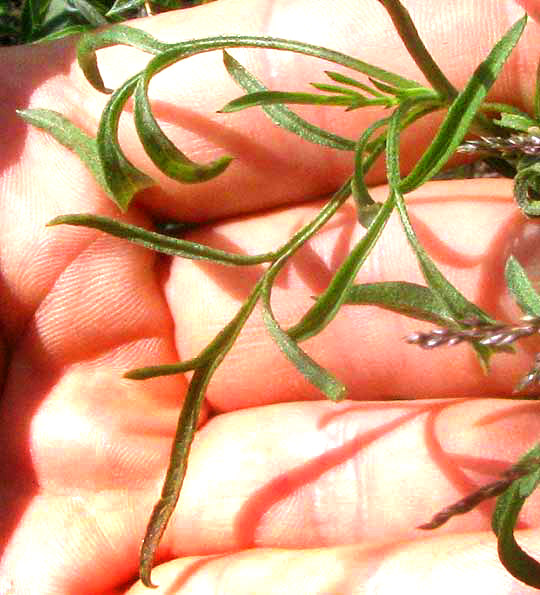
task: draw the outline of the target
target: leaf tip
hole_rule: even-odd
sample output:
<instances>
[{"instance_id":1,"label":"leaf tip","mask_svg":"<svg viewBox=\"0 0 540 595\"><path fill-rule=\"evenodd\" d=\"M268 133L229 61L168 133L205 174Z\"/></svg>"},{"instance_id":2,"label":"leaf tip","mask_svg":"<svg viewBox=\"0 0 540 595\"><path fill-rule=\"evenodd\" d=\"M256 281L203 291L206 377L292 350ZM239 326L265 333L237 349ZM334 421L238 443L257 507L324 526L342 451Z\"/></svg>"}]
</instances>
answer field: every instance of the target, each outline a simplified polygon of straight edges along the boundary
<instances>
[{"instance_id":1,"label":"leaf tip","mask_svg":"<svg viewBox=\"0 0 540 595\"><path fill-rule=\"evenodd\" d=\"M131 380L142 380L146 378L147 377L144 373L144 371L148 369L146 368L138 368L127 371L123 374L123 378Z\"/></svg>"}]
</instances>

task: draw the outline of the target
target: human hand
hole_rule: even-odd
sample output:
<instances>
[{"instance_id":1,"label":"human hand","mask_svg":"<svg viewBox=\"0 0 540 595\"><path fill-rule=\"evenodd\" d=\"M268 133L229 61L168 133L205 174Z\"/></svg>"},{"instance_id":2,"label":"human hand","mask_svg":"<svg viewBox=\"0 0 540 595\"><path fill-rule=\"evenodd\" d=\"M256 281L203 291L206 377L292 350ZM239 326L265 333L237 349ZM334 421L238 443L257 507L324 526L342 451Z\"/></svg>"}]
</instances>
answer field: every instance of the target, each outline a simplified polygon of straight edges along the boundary
<instances>
[{"instance_id":1,"label":"human hand","mask_svg":"<svg viewBox=\"0 0 540 595\"><path fill-rule=\"evenodd\" d=\"M209 223L190 237L217 247L255 253L276 247L315 212L314 201L336 188L351 170L351 156L313 146L274 126L257 110L225 116L212 113L240 93L213 54L195 58L165 72L152 88L159 117L171 127L167 132L189 155L206 162L226 152L237 158L225 175L199 186L181 186L154 173L162 188L142 192L127 215L119 214L77 159L43 132L25 126L14 114L15 108L48 107L59 111L93 133L105 98L92 90L74 64L72 40L4 50L0 66L3 135L8 141L0 158L1 289L0 316L5 375L1 404L2 534L4 548L0 570L0 594L77 594L148 593L136 580L139 544L150 512L159 492L186 382L183 375L139 382L122 379L124 371L141 365L167 363L194 356L235 313L261 270L256 267L239 270L175 259L158 258L143 249L87 229L45 226L55 215L89 211L148 226L163 216ZM373 308L345 307L325 333L305 344L310 354L349 386L351 400L338 405L323 401L280 354L256 313L211 383L178 508L163 539L153 577L161 593L262 593L445 592L528 593L498 564L488 505L427 534L415 529L435 512L495 477L536 441L540 424L536 403L504 399L530 365L535 341L514 356L496 355L490 375L485 378L469 348L455 347L427 354L401 340L420 324ZM501 255L512 251L533 271L539 231L516 212L507 180L433 182L408 197L417 232L441 268L462 291L497 318L518 316L504 289ZM243 32L297 38L340 50L413 78L419 77L378 2L339 2L329 24L326 1L222 2L134 23L164 40ZM459 89L495 41L518 17L510 2L453 0L440 7L413 0L407 3L424 40ZM295 257L276 284L273 306L284 326L292 324L324 286L360 232L348 208ZM319 80L324 65L289 53L242 51L233 53L275 89ZM422 280L398 221L392 220L358 280ZM538 50L538 29L531 25L494 89L492 100L531 103ZM350 136L364 129L375 113L304 108L307 119ZM103 69L114 83L125 79L129 56L138 71L144 56L115 47L102 53ZM404 169L410 169L433 133L434 119L404 137ZM537 557L540 547L535 496L524 511L518 539ZM123 143L129 158L149 168L129 126ZM374 185L384 180L381 165L370 181ZM386 196L384 187L374 190L378 200Z\"/></svg>"}]
</instances>

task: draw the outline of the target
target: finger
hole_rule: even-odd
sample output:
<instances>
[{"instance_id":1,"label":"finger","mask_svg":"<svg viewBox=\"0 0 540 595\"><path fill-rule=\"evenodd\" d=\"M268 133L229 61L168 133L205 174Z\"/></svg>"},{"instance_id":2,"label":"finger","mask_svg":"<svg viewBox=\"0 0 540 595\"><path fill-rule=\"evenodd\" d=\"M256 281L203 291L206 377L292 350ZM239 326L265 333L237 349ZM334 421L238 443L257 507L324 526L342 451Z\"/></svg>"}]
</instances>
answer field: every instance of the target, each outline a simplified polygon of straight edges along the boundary
<instances>
[{"instance_id":1,"label":"finger","mask_svg":"<svg viewBox=\"0 0 540 595\"><path fill-rule=\"evenodd\" d=\"M338 405L327 402L281 404L235 412L214 418L196 437L180 501L158 551L156 563L184 556L222 554L252 548L318 548L360 543L400 542L432 538L414 527L428 521L434 513L496 478L536 441L540 427L537 404L498 400L448 400L435 402L345 403ZM5 576L14 579L21 592L47 587L59 593L103 593L137 577L138 549L147 519L160 490L164 466L175 424L161 416L161 428L143 443L124 440L114 447L119 462L132 464L146 467L129 481L113 473L98 492L90 484L44 493L25 510L20 526L3 557ZM471 513L453 519L432 535L489 531L493 502L487 502ZM538 528L538 493L529 498L520 518L519 529ZM21 572L27 558L35 560L32 573Z\"/></svg>"},{"instance_id":2,"label":"finger","mask_svg":"<svg viewBox=\"0 0 540 595\"><path fill-rule=\"evenodd\" d=\"M309 144L269 122L260 110L249 110L242 114L215 114L225 103L242 93L229 78L222 65L219 51L190 59L164 72L152 85L151 92L159 118L173 141L195 160L205 163L226 152L236 159L225 175L197 187L177 184L150 168L130 124L123 128L122 143L129 158L152 173L161 188L144 192L139 201L155 215L202 221L317 197L337 187L352 168L351 155ZM328 27L327 3L302 0L260 0L247 4L243 2L214 3L196 10L171 13L132 23L169 42L196 37L238 33L296 38L342 51L414 79L422 79L393 29L389 17L377 1L363 3L341 0ZM428 47L432 49L443 70L459 89L464 85L476 65L521 13L512 1L484 0L473 2L454 0L445 4L444 12L417 0L407 5ZM56 58L53 74L34 66L24 80L8 86L13 107L48 107L61 110L68 117L92 132L106 98L90 89L73 63L71 51L60 58L55 45L42 56L46 64ZM273 89L305 89L309 82L321 81L328 64L284 52L241 51L233 54ZM519 107L531 106L537 38L531 26L491 94L491 100L517 102ZM355 110L345 115L341 109L304 107L297 111L315 124L355 138L371 121L386 114L381 110ZM102 51L101 62L108 83L115 86L142 67L148 58L125 48ZM408 171L432 136L436 120L428 119L404 137L402 167ZM47 154L39 152L43 169L51 172L52 162ZM371 178L372 183L383 181L384 170L382 162ZM28 55L24 52L13 59L28 62ZM486 15L490 17L490 27L485 27ZM19 139L26 130L19 125ZM15 69L5 64L6 73ZM302 30L295 25L302 19Z\"/></svg>"},{"instance_id":3,"label":"finger","mask_svg":"<svg viewBox=\"0 0 540 595\"><path fill-rule=\"evenodd\" d=\"M153 578L160 587L154 591L158 595L194 595L204 591L238 595L253 593L253 589L266 594L295 593L308 592L315 595L349 595L371 591L384 595L398 592L421 593L489 592L494 595L533 595L536 591L513 578L502 566L497 558L495 538L484 533L453 536L435 537L417 542L366 544L353 546L302 551L257 549L223 556L178 559L155 568ZM540 551L540 536L538 531L518 534L518 539L531 551ZM146 595L146 588L139 583L127 591L127 595Z\"/></svg>"},{"instance_id":4,"label":"finger","mask_svg":"<svg viewBox=\"0 0 540 595\"><path fill-rule=\"evenodd\" d=\"M200 432L194 447L182 495L164 542L164 550L177 556L218 553L255 547L305 548L360 543L367 541L421 539L427 534L417 526L429 521L435 513L495 479L535 443L539 409L536 404L492 399L488 400L452 400L393 403L345 403L338 405L327 402L281 404L226 414L213 419ZM489 530L493 501L488 501L469 514L454 518L437 531L444 533ZM520 528L538 527L536 512L540 495L534 495L520 519Z\"/></svg>"},{"instance_id":5,"label":"finger","mask_svg":"<svg viewBox=\"0 0 540 595\"><path fill-rule=\"evenodd\" d=\"M231 81L221 65L221 55L211 54L185 63L168 73L171 78L155 85L155 99L165 98L162 115L170 125L185 122L194 130L198 126L190 117L190 107L205 104L206 117L212 117L213 142L235 156L237 161L225 177L204 185L194 198L192 190L185 187L176 188L164 179L162 189L176 195L165 203L166 213L184 218L208 219L212 212L217 217L317 197L336 188L351 171L351 154L329 150L307 143L270 123L260 110L215 117L212 113L243 92ZM415 79L423 79L394 30L387 13L378 2L360 3L345 0L340 3L329 28L327 3L283 0L274 3L266 0L256 5L241 2L191 13L184 18L180 12L174 21L162 16L160 21L142 23L145 29L166 40L190 37L195 29L197 36L230 33L258 34L297 39L354 55L365 61ZM480 60L488 53L493 44L522 13L513 2L488 1L474 3L459 1L445 4L444 17L433 19L424 2L411 2L407 7L419 27L425 43L433 52L442 69L459 88L463 86ZM328 64L283 52L246 51L232 52L273 89L309 89L309 83L320 81ZM384 110L356 110L346 115L339 109L299 108L294 110L315 123L350 138L352 130L362 132L370 122L387 114ZM435 119L428 119L404 139L402 166L405 172L414 164L433 133ZM515 57L491 98L516 100L516 88L528 90L522 96L529 104L533 91L528 81L520 83ZM223 153L210 145L196 144L197 157L210 160ZM522 46L522 66L535 73L536 61L529 62L526 46L538 42L530 37ZM172 128L171 139L189 149L190 140L185 131ZM482 37L487 13L492 15L494 38ZM150 193L143 203L153 211L164 202ZM384 166L381 162L369 182L378 184L384 180ZM189 91L183 84L181 93L171 90L170 80L189 81ZM118 81L118 55L111 51L112 78ZM212 99L208 97L208 73L212 73ZM241 138L226 137L230 128L239 133ZM177 115L172 103L188 110ZM468 50L456 60L456 47ZM300 18L303 25L301 32L296 25ZM180 212L173 210L181 200ZM246 137L255 141L241 144Z\"/></svg>"},{"instance_id":6,"label":"finger","mask_svg":"<svg viewBox=\"0 0 540 595\"><path fill-rule=\"evenodd\" d=\"M517 4L523 7L527 12L530 15L537 21L540 19L540 7L536 1L537 0L515 0Z\"/></svg>"},{"instance_id":7,"label":"finger","mask_svg":"<svg viewBox=\"0 0 540 595\"><path fill-rule=\"evenodd\" d=\"M465 344L426 351L403 340L414 331L432 329L433 325L370 306L344 306L325 331L302 344L307 353L344 383L353 399L416 398L454 396L510 395L517 382L529 371L539 340L532 338L514 354L493 355L489 375L484 373L470 345ZM407 197L412 220L420 240L444 275L468 298L499 320L516 320L521 314L507 291L503 264L512 252L536 280L537 226L526 221L517 211L512 200L510 183L499 180L469 180L461 182L436 182ZM182 358L193 358L233 317L264 269L237 269L176 259L173 263L165 291L175 323L176 346ZM225 410L271 402L320 398L320 393L287 360L269 336L259 311L255 311L208 387L208 399L216 409ZM313 303L312 296L322 293L338 267L363 233L356 224L353 206L349 205L294 257L276 281L271 304L283 329L294 325ZM318 213L316 206L307 206L204 228L192 234L193 240L250 254L276 249ZM357 283L403 280L426 285L396 215L391 219L357 277ZM378 201L386 198L386 188L378 188L374 194Z\"/></svg>"}]
</instances>

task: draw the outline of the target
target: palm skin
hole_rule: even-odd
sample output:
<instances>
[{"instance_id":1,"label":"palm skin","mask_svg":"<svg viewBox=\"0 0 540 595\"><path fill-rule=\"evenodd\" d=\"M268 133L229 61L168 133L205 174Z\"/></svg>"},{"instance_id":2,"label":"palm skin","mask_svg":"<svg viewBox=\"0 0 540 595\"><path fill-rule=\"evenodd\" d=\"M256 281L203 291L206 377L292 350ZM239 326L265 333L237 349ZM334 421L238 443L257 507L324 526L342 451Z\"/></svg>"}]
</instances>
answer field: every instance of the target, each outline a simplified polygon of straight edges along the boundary
<instances>
[{"instance_id":1,"label":"palm skin","mask_svg":"<svg viewBox=\"0 0 540 595\"><path fill-rule=\"evenodd\" d=\"M0 157L0 265L2 276L0 311L4 381L0 405L2 486L0 591L20 595L147 593L136 580L139 543L159 491L187 381L182 375L137 383L121 378L126 369L193 357L235 313L261 269L235 269L159 257L143 249L84 228L45 227L46 222L63 213L92 212L147 226L163 216L212 223L192 233L191 238L217 247L255 253L277 247L316 211L316 201L338 186L351 169L351 157L307 144L270 124L258 110L225 116L212 113L238 94L216 56L207 55L169 70L152 88L157 114L174 140L195 159L207 162L226 151L236 158L228 173L202 186L180 186L155 174L161 186L141 194L127 215L119 214L75 157L42 132L25 126L14 114L16 108L45 107L58 110L93 133L105 98L92 90L74 64L72 40L5 50L0 65L3 133L9 141ZM513 385L527 370L539 342L532 340L514 356L497 355L489 378L483 376L470 350L458 347L428 354L400 340L420 324L375 309L346 307L324 333L305 344L310 354L348 385L351 400L339 405L326 402L303 381L270 341L257 311L210 385L180 502L161 546L153 576L160 593L275 593L450 592L528 593L498 565L489 504L430 535L415 529L436 511L495 477L536 441L540 424L537 404L510 398ZM533 273L537 228L517 214L506 180L432 183L408 198L417 233L446 275L469 297L500 319L519 315L505 291L500 254L513 251ZM326 2L301 0L244 2L228 0L185 12L171 13L136 23L163 40L239 32L297 38L345 51L414 79L418 76L378 3L340 1L329 28ZM442 7L412 0L407 4L425 41L456 86L462 86L472 69L519 14L511 2L454 0ZM278 280L272 305L284 327L296 321L314 293L320 292L359 233L352 209L346 207L333 223L297 255ZM397 221L393 219L358 280L422 280ZM240 60L275 89L321 80L321 63L281 53L236 53ZM538 45L538 27L532 23L490 98L530 106ZM348 135L365 127L375 113L303 110L310 120ZM102 64L113 86L125 78L128 55L139 69L145 58L122 48L103 51ZM540 552L536 496L523 512L519 540L534 554ZM433 132L435 119L405 137L403 165L408 170ZM149 169L128 122L123 144L130 158ZM383 181L383 163L370 178L373 185ZM298 14L306 25L297 30ZM381 201L385 188L374 190Z\"/></svg>"}]
</instances>

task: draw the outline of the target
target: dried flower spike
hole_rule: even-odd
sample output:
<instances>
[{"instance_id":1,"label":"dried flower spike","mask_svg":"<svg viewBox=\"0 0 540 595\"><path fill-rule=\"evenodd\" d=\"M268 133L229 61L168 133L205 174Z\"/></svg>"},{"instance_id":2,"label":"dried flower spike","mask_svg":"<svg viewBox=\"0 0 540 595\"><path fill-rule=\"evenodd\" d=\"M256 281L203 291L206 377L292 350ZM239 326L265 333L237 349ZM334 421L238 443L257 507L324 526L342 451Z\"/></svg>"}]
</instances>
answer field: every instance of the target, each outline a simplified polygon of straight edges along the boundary
<instances>
[{"instance_id":1,"label":"dried flower spike","mask_svg":"<svg viewBox=\"0 0 540 595\"><path fill-rule=\"evenodd\" d=\"M417 527L424 530L433 530L443 525L454 516L464 514L472 510L482 502L488 499L498 496L508 489L513 482L522 477L529 474L537 469L540 462L538 458L533 458L514 465L507 469L502 475L503 479L487 484L460 500L443 509L433 516L430 521Z\"/></svg>"},{"instance_id":2,"label":"dried flower spike","mask_svg":"<svg viewBox=\"0 0 540 595\"><path fill-rule=\"evenodd\" d=\"M521 338L530 336L540 331L540 317L524 317L518 325L508 325L500 323L491 323L476 319L468 319L461 322L466 327L459 329L446 328L423 332L413 333L405 338L406 342L416 344L425 349L430 349L444 345L454 345L464 341L476 342L482 345L494 347L504 347Z\"/></svg>"},{"instance_id":3,"label":"dried flower spike","mask_svg":"<svg viewBox=\"0 0 540 595\"><path fill-rule=\"evenodd\" d=\"M533 367L529 373L521 380L515 388L513 392L520 392L526 389L531 387L540 385L540 353L536 353L535 362Z\"/></svg>"},{"instance_id":4,"label":"dried flower spike","mask_svg":"<svg viewBox=\"0 0 540 595\"><path fill-rule=\"evenodd\" d=\"M495 154L502 154L506 156L523 154L525 155L540 156L540 136L533 134L515 134L508 137L480 137L480 139L466 141L457 148L458 152L466 153L485 152Z\"/></svg>"}]
</instances>

